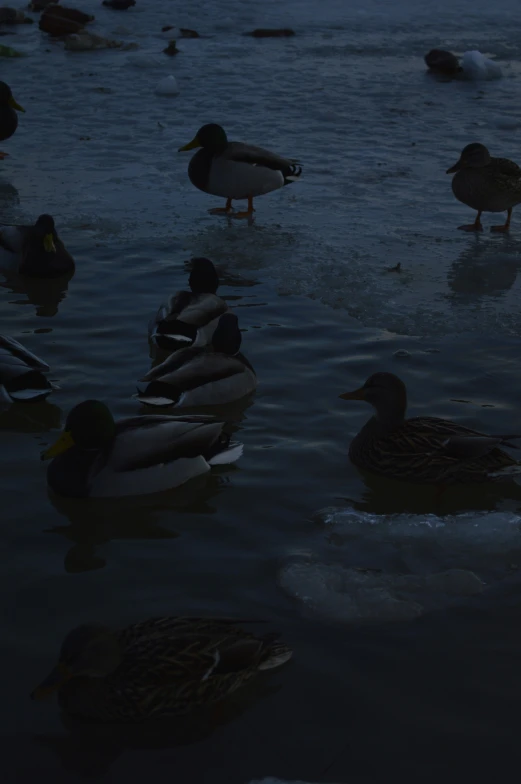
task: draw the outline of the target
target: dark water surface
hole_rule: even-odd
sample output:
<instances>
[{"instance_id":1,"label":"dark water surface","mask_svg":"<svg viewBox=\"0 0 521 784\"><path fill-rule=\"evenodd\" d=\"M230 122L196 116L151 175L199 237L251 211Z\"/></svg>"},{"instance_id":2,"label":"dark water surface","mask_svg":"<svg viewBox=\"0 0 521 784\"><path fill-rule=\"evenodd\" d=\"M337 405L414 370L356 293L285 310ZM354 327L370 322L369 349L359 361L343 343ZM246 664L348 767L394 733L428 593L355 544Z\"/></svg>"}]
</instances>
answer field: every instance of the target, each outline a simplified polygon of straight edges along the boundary
<instances>
[{"instance_id":1,"label":"dark water surface","mask_svg":"<svg viewBox=\"0 0 521 784\"><path fill-rule=\"evenodd\" d=\"M521 432L520 215L515 213L510 237L489 236L466 236L455 230L471 213L453 199L446 171L467 142L481 140L495 153L521 160L519 7L508 0L493 9L482 0L418 8L413 2L198 2L181 11L155 0L119 15L86 0L80 7L97 15L93 32L140 43L138 52L65 53L33 26L1 39L30 55L0 65L25 113L16 136L1 145L12 156L1 164L0 220L23 222L49 210L78 265L69 283L29 286L11 274L0 278L0 332L10 334L47 361L61 389L43 404L0 412L1 559L3 712L1 782L98 780L238 784L269 776L313 782L448 781L496 780L517 770L521 688L520 487L458 489L446 494L364 477L346 460L349 441L370 413L363 405L337 399L377 369L393 370L409 384L411 414L441 415L490 432ZM104 399L118 417L135 414L135 382L150 365L146 323L166 293L185 285L187 258L207 254L220 268L223 294L235 309L244 332L243 351L259 373L259 388L251 402L219 412L234 422L246 449L237 466L219 470L176 492L136 499L73 502L49 496L39 451L54 438L70 407L88 397ZM289 666L259 679L203 726L79 729L62 717L54 703L31 704L28 694L53 663L64 633L81 622L95 620L121 625L153 615L182 613L264 618L296 649ZM300 158L306 166L302 182L258 201L255 225L233 224L205 213L219 202L192 189L185 174L188 158L175 152L206 121L222 122L232 135ZM421 618L396 624L351 622L334 582L326 578L320 600L281 576L293 562L382 570L383 575L437 573L449 568L471 570L485 583L478 596L423 597ZM434 46L496 54L505 74L498 82L441 84L425 76L421 56ZM162 54L161 26L169 23L194 28L212 37L182 43L174 62ZM288 26L298 31L294 39L258 42L239 35L257 26ZM181 87L177 98L156 97L155 84L172 72ZM352 511L356 522L343 523L317 511L332 507ZM387 271L401 261L401 273Z\"/></svg>"}]
</instances>

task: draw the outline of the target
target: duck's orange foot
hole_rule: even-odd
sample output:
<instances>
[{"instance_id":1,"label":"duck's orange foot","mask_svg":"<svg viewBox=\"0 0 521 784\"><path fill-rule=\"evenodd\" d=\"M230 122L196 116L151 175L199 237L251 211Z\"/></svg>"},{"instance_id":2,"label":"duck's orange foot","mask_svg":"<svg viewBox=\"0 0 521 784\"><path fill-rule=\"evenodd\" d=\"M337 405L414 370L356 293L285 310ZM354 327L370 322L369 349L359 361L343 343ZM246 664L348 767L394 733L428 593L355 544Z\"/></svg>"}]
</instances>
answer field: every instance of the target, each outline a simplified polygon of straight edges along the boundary
<instances>
[{"instance_id":1,"label":"duck's orange foot","mask_svg":"<svg viewBox=\"0 0 521 784\"><path fill-rule=\"evenodd\" d=\"M256 211L252 209L253 210L240 211L233 214L234 219L235 218L248 218L253 217L253 213Z\"/></svg>"},{"instance_id":2,"label":"duck's orange foot","mask_svg":"<svg viewBox=\"0 0 521 784\"><path fill-rule=\"evenodd\" d=\"M0 160L2 160L7 157L9 157L9 154L4 152L0 152Z\"/></svg>"},{"instance_id":3,"label":"duck's orange foot","mask_svg":"<svg viewBox=\"0 0 521 784\"><path fill-rule=\"evenodd\" d=\"M480 222L476 222L476 223L459 226L458 229L463 231L470 232L474 231L475 232L483 231L483 227L481 223Z\"/></svg>"},{"instance_id":4,"label":"duck's orange foot","mask_svg":"<svg viewBox=\"0 0 521 784\"><path fill-rule=\"evenodd\" d=\"M490 229L491 232L507 233L509 230L509 225L497 225L495 226L491 226Z\"/></svg>"}]
</instances>

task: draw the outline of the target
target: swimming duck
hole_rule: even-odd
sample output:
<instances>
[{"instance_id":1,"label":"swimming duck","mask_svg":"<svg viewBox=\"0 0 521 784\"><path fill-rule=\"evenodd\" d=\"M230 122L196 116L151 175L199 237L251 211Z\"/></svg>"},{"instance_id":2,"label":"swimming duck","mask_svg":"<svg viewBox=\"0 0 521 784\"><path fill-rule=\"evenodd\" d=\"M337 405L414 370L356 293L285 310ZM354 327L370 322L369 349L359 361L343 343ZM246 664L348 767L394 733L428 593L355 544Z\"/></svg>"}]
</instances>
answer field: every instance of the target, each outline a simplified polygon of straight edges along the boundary
<instances>
[{"instance_id":1,"label":"swimming duck","mask_svg":"<svg viewBox=\"0 0 521 784\"><path fill-rule=\"evenodd\" d=\"M226 618L185 617L158 617L119 630L96 624L82 625L68 633L62 644L58 664L31 695L33 699L41 699L56 691L62 708L71 715L97 722L138 722L186 714L195 709L221 700L243 685L260 671L273 669L286 663L292 656L292 650L277 639L276 633L258 637L234 624L241 622Z\"/></svg>"},{"instance_id":2,"label":"swimming duck","mask_svg":"<svg viewBox=\"0 0 521 784\"><path fill-rule=\"evenodd\" d=\"M255 371L245 357L239 354L242 338L238 323L237 315L226 313L221 316L211 339L211 345L203 346L195 344L170 355L165 361L151 369L141 380L149 383L143 392L138 390L137 398L144 404L152 406L166 406L189 407L224 404L238 400L252 392L257 386Z\"/></svg>"},{"instance_id":3,"label":"swimming duck","mask_svg":"<svg viewBox=\"0 0 521 784\"><path fill-rule=\"evenodd\" d=\"M13 255L12 259L17 265L19 274L37 278L54 278L73 273L75 269L74 261L57 234L53 217L47 214L42 214L37 220L33 226L0 226L0 246Z\"/></svg>"},{"instance_id":4,"label":"swimming duck","mask_svg":"<svg viewBox=\"0 0 521 784\"><path fill-rule=\"evenodd\" d=\"M230 440L230 436L222 432L225 424L209 416L138 416L115 421L107 406L96 400L87 400L75 406L68 415L63 433L54 444L41 454L42 460L53 458L47 472L48 485L58 494L71 497L111 497L152 493L177 487L194 477L208 472L212 465L233 463L241 456L244 445Z\"/></svg>"},{"instance_id":5,"label":"swimming duck","mask_svg":"<svg viewBox=\"0 0 521 784\"><path fill-rule=\"evenodd\" d=\"M458 226L461 231L483 231L480 219L482 212L497 212L508 211L505 225L492 226L490 230L494 232L507 232L509 229L513 207L521 202L521 168L509 159L491 157L487 148L479 143L471 143L464 148L457 163L445 173L455 173L452 182L452 190L457 199L478 212L474 224Z\"/></svg>"},{"instance_id":6,"label":"swimming duck","mask_svg":"<svg viewBox=\"0 0 521 784\"><path fill-rule=\"evenodd\" d=\"M363 400L369 402L377 412L365 425L352 441L349 450L349 456L352 462L359 467L380 475L412 482L449 484L456 483L478 483L507 477L521 472L521 464L499 447L503 445L513 448L518 448L508 442L512 439L521 438L521 435L486 435L470 429L451 421L433 417L417 417L406 420L407 394L405 385L395 374L379 372L372 375L360 389L339 395L343 400Z\"/></svg>"},{"instance_id":7,"label":"swimming duck","mask_svg":"<svg viewBox=\"0 0 521 784\"><path fill-rule=\"evenodd\" d=\"M448 51L437 49L432 49L424 57L425 62L430 71L445 76L453 76L462 71L459 61L457 56Z\"/></svg>"},{"instance_id":8,"label":"swimming duck","mask_svg":"<svg viewBox=\"0 0 521 784\"><path fill-rule=\"evenodd\" d=\"M161 349L173 351L193 343L197 337L198 345L203 345L210 339L218 323L219 317L229 309L226 302L216 294L219 283L219 278L212 262L205 258L193 258L189 281L190 291L181 291L172 296L166 304L161 305L155 317L149 325L150 339Z\"/></svg>"},{"instance_id":9,"label":"swimming duck","mask_svg":"<svg viewBox=\"0 0 521 784\"><path fill-rule=\"evenodd\" d=\"M48 365L11 337L0 335L0 404L22 401L37 401L45 399L52 391L59 388L47 380L44 374L50 370Z\"/></svg>"},{"instance_id":10,"label":"swimming duck","mask_svg":"<svg viewBox=\"0 0 521 784\"><path fill-rule=\"evenodd\" d=\"M11 137L16 131L18 124L18 119L17 112L25 112L25 110L17 103L12 94L11 89L5 82L0 81L0 141L3 141ZM0 161L9 155L8 153L0 152Z\"/></svg>"},{"instance_id":11,"label":"swimming duck","mask_svg":"<svg viewBox=\"0 0 521 784\"><path fill-rule=\"evenodd\" d=\"M208 124L201 127L192 141L178 150L187 151L197 148L202 148L192 157L188 169L188 175L193 185L204 192L226 198L226 207L209 210L212 214L224 213L237 218L249 217L254 213L253 198L270 192L292 183L300 177L302 170L297 161L284 158L264 149L240 142L229 142L225 130L218 124ZM232 210L232 200L243 200L248 199L248 210L235 213Z\"/></svg>"}]
</instances>

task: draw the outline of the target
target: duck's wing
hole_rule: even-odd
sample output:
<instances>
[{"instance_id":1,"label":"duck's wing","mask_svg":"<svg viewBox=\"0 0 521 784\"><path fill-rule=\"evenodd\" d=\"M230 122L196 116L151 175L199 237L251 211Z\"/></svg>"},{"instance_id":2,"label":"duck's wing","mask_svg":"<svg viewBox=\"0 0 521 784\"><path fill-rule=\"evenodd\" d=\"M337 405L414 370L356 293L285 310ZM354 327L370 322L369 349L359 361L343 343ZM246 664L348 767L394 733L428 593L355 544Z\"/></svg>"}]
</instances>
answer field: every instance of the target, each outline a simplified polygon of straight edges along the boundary
<instances>
[{"instance_id":1,"label":"duck's wing","mask_svg":"<svg viewBox=\"0 0 521 784\"><path fill-rule=\"evenodd\" d=\"M419 417L407 420L397 429L375 443L374 447L380 470L388 474L412 479L416 481L449 480L455 475L464 473L468 481L482 479L490 471L498 470L517 462L498 447L503 444L508 444L508 437L490 436L472 430L452 421L429 417Z\"/></svg>"},{"instance_id":2,"label":"duck's wing","mask_svg":"<svg viewBox=\"0 0 521 784\"><path fill-rule=\"evenodd\" d=\"M221 156L227 160L245 163L280 171L286 176L291 175L295 176L302 171L298 160L285 158L263 148L258 147L240 142L230 142Z\"/></svg>"},{"instance_id":3,"label":"duck's wing","mask_svg":"<svg viewBox=\"0 0 521 784\"><path fill-rule=\"evenodd\" d=\"M505 176L505 177L517 179L521 178L521 168L514 162L508 159L504 158L494 158L493 163L498 173Z\"/></svg>"},{"instance_id":4,"label":"duck's wing","mask_svg":"<svg viewBox=\"0 0 521 784\"><path fill-rule=\"evenodd\" d=\"M47 373L50 369L48 365L18 342L14 339L8 336L0 335L0 373L8 372L12 378L30 370L38 370Z\"/></svg>"},{"instance_id":5,"label":"duck's wing","mask_svg":"<svg viewBox=\"0 0 521 784\"><path fill-rule=\"evenodd\" d=\"M191 301L179 314L177 319L185 323L199 328L218 318L224 313L228 311L228 305L222 298L215 294L206 293L195 296Z\"/></svg>"},{"instance_id":6,"label":"duck's wing","mask_svg":"<svg viewBox=\"0 0 521 784\"><path fill-rule=\"evenodd\" d=\"M235 622L227 619L179 618L176 624L169 623L159 632L157 625L162 619L157 619L154 629L148 621L133 637L123 641L124 645L123 661L117 672L118 681L132 681L136 688L159 687L167 688L173 684L189 682L202 683L214 675L238 674L259 664L267 639L259 638L234 626Z\"/></svg>"},{"instance_id":7,"label":"duck's wing","mask_svg":"<svg viewBox=\"0 0 521 784\"><path fill-rule=\"evenodd\" d=\"M0 228L0 247L12 253L18 254L22 252L31 232L32 228L31 226L3 225Z\"/></svg>"},{"instance_id":8,"label":"duck's wing","mask_svg":"<svg viewBox=\"0 0 521 784\"><path fill-rule=\"evenodd\" d=\"M244 372L244 364L236 357L190 347L167 358L163 363L152 368L141 380L149 382L156 381L171 385L180 393L236 375ZM184 355L179 362L179 354Z\"/></svg>"},{"instance_id":9,"label":"duck's wing","mask_svg":"<svg viewBox=\"0 0 521 784\"><path fill-rule=\"evenodd\" d=\"M224 423L210 416L200 415L179 417L154 415L129 418L116 422L116 432L111 451L106 460L108 466L115 472L121 472L147 468L185 457L195 457L208 453L221 434Z\"/></svg>"}]
</instances>

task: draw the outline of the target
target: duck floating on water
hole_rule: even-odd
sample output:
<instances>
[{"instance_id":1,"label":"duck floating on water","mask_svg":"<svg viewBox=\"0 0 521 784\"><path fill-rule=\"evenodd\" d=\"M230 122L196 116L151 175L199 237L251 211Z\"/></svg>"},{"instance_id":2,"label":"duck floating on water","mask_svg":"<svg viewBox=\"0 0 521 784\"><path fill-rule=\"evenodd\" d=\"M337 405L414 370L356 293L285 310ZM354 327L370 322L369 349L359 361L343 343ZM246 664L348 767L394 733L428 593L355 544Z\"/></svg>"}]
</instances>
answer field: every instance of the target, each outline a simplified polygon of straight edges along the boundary
<instances>
[{"instance_id":1,"label":"duck floating on water","mask_svg":"<svg viewBox=\"0 0 521 784\"><path fill-rule=\"evenodd\" d=\"M262 148L240 142L229 142L225 130L220 125L212 123L201 127L192 141L178 149L183 152L202 147L191 159L188 169L189 178L193 185L204 192L227 199L225 207L208 210L213 214L224 214L237 218L251 217L254 211L253 198L266 194L298 180L302 172L302 168L296 160L284 158ZM247 210L233 213L232 200L247 200L248 204Z\"/></svg>"},{"instance_id":2,"label":"duck floating on water","mask_svg":"<svg viewBox=\"0 0 521 784\"><path fill-rule=\"evenodd\" d=\"M156 315L149 325L149 337L162 350L174 351L192 344L197 339L198 345L204 345L210 340L221 316L229 309L227 303L216 294L219 284L219 278L214 265L208 258L192 258L192 267L189 278L190 291L181 291L172 296L167 303L160 306Z\"/></svg>"},{"instance_id":3,"label":"duck floating on water","mask_svg":"<svg viewBox=\"0 0 521 784\"><path fill-rule=\"evenodd\" d=\"M72 274L75 270L74 260L63 244L57 233L54 220L51 215L43 214L37 220L33 226L0 226L0 247L12 254L9 266L16 266L19 273L30 277L46 279L60 277L67 274Z\"/></svg>"},{"instance_id":4,"label":"duck floating on water","mask_svg":"<svg viewBox=\"0 0 521 784\"><path fill-rule=\"evenodd\" d=\"M488 435L472 430L452 421L434 417L417 417L406 420L407 394L405 384L393 373L379 372L372 375L360 389L339 395L343 400L362 400L371 404L376 412L352 441L349 450L349 458L358 467L380 475L411 482L437 484L476 483L507 478L521 473L521 464L499 447L504 446L517 449L510 441L521 438L521 435Z\"/></svg>"},{"instance_id":5,"label":"duck floating on water","mask_svg":"<svg viewBox=\"0 0 521 784\"><path fill-rule=\"evenodd\" d=\"M241 399L255 390L257 383L255 371L246 358L240 352L242 337L236 315L228 312L222 315L208 345L200 345L196 343L169 356L165 361L151 369L141 380L148 383L144 392L138 391L137 398L145 405L160 407L194 407L226 404Z\"/></svg>"},{"instance_id":6,"label":"duck floating on water","mask_svg":"<svg viewBox=\"0 0 521 784\"><path fill-rule=\"evenodd\" d=\"M292 657L292 650L273 633L257 636L241 628L246 621L215 617L157 617L120 629L114 629L98 624L82 625L68 633L62 644L58 664L31 695L33 699L40 699L57 692L60 705L70 715L97 722L138 722L187 714L194 710L223 699L242 686L259 672L276 668L286 663Z\"/></svg>"},{"instance_id":7,"label":"duck floating on water","mask_svg":"<svg viewBox=\"0 0 521 784\"><path fill-rule=\"evenodd\" d=\"M458 200L477 211L477 215L474 223L457 227L465 231L482 231L481 216L483 212L507 212L506 224L492 226L490 230L494 232L508 232L510 225L513 207L521 202L521 168L509 159L492 157L486 147L479 143L471 143L464 148L457 163L448 169L446 173L455 174L452 180L452 190Z\"/></svg>"},{"instance_id":8,"label":"duck floating on water","mask_svg":"<svg viewBox=\"0 0 521 784\"><path fill-rule=\"evenodd\" d=\"M14 98L10 87L4 82L0 80L0 142L9 139L15 132L18 126L18 117L17 112L26 112ZM8 153L0 152L0 160L8 157Z\"/></svg>"},{"instance_id":9,"label":"duck floating on water","mask_svg":"<svg viewBox=\"0 0 521 784\"><path fill-rule=\"evenodd\" d=\"M52 459L47 472L48 485L59 495L73 497L115 497L139 495L164 491L181 485L190 479L208 472L213 465L233 463L242 455L243 445L233 441L224 431L225 423L210 416L136 416L115 421L108 407L99 400L87 400L75 406L68 414L63 433L56 442L41 454L42 460Z\"/></svg>"}]
</instances>

